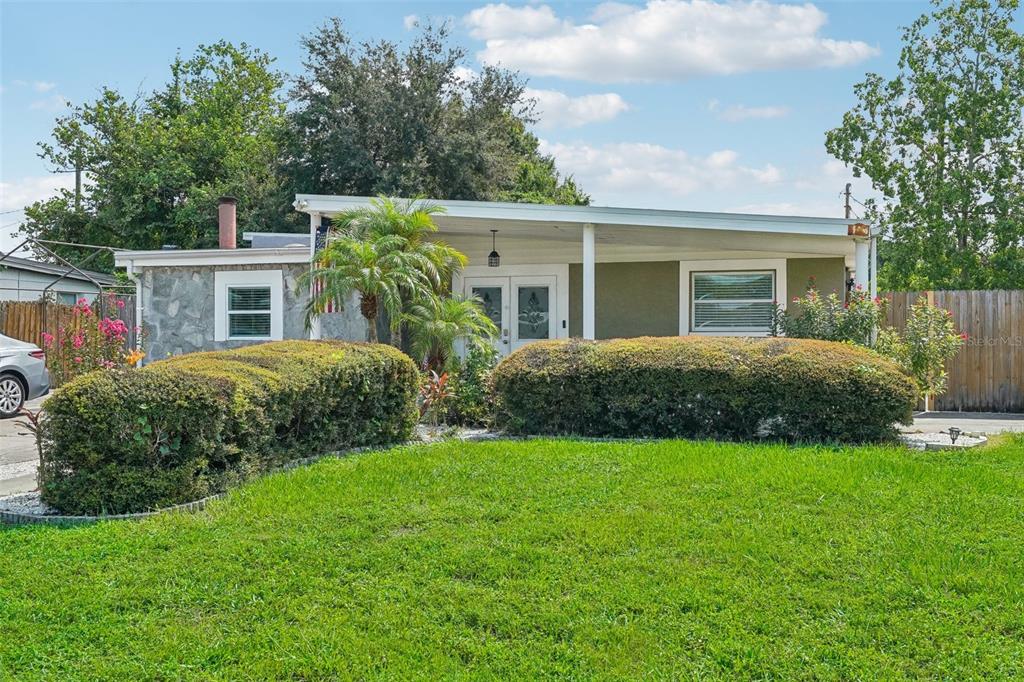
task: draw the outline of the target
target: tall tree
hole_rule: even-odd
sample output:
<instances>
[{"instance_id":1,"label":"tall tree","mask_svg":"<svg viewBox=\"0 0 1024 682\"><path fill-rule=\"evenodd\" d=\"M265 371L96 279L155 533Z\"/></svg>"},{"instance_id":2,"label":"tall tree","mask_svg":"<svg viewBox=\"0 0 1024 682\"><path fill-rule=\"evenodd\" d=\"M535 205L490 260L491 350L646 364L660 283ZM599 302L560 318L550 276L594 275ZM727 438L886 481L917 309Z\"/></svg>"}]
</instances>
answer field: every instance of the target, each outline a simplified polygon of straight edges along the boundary
<instances>
[{"instance_id":1,"label":"tall tree","mask_svg":"<svg viewBox=\"0 0 1024 682\"><path fill-rule=\"evenodd\" d=\"M284 79L272 69L273 59L250 46L220 43L199 47L193 58L174 60L168 85L144 97L128 99L112 89L104 89L96 101L77 107L56 122L52 143L42 143L40 157L59 170L83 169L85 183L80 199L70 190L28 208L21 232L37 238L139 249L156 248L169 243L188 249L217 245L216 199L225 194L239 198L240 224L251 230L279 219L285 209L270 202L281 202L280 182L274 172L285 108L278 94ZM75 249L64 249L73 258Z\"/></svg>"},{"instance_id":2,"label":"tall tree","mask_svg":"<svg viewBox=\"0 0 1024 682\"><path fill-rule=\"evenodd\" d=\"M897 75L891 81L872 73L854 89L860 102L844 116L842 126L827 132L826 149L853 169L855 175L866 174L883 197L877 202L868 202L868 212L887 232L881 248L883 285L891 289L944 288L1024 288L1024 63L1024 37L1013 29L1017 0L963 0L949 4L936 1L937 9L905 28Z\"/></svg>"},{"instance_id":3,"label":"tall tree","mask_svg":"<svg viewBox=\"0 0 1024 682\"><path fill-rule=\"evenodd\" d=\"M450 44L448 26L424 26L406 49L388 41L354 44L337 18L303 39L305 73L297 78L290 94L296 108L289 116L289 145L283 168L297 192L364 195L425 196L440 199L494 200L503 198L586 203L589 199L569 180L560 179L552 161L539 153L537 139L524 129L533 119L533 104L524 97L524 84L515 73L487 66L478 75L465 68L465 51Z\"/></svg>"}]
</instances>

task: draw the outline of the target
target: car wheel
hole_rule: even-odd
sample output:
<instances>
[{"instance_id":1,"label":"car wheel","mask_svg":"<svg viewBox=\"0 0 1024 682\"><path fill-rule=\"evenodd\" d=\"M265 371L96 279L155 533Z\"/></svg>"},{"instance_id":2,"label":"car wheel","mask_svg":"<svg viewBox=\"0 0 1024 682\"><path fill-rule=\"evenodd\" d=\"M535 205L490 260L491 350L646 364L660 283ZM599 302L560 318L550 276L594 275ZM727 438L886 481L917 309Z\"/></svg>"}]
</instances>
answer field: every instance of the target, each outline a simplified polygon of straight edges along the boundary
<instances>
[{"instance_id":1,"label":"car wheel","mask_svg":"<svg viewBox=\"0 0 1024 682\"><path fill-rule=\"evenodd\" d=\"M0 418L9 418L15 416L24 403L26 391L19 379L10 375L0 376Z\"/></svg>"}]
</instances>

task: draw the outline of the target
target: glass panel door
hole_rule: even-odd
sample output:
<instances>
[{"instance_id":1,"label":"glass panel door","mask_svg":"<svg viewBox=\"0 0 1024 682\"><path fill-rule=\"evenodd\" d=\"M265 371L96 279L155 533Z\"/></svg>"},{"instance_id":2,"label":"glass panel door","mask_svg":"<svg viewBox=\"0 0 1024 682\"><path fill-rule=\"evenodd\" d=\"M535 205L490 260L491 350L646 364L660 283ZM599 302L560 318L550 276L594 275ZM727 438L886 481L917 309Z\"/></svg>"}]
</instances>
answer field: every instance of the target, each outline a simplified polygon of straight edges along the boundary
<instances>
[{"instance_id":1,"label":"glass panel door","mask_svg":"<svg viewBox=\"0 0 1024 682\"><path fill-rule=\"evenodd\" d=\"M499 336L494 341L495 347L502 356L507 355L510 351L510 328L508 321L510 304L508 295L509 283L509 277L474 277L465 279L465 296L475 296L481 303L485 313L492 321L499 330Z\"/></svg>"},{"instance_id":2,"label":"glass panel door","mask_svg":"<svg viewBox=\"0 0 1024 682\"><path fill-rule=\"evenodd\" d=\"M512 295L512 351L531 341L556 338L555 276L540 276L538 277L511 277Z\"/></svg>"}]
</instances>

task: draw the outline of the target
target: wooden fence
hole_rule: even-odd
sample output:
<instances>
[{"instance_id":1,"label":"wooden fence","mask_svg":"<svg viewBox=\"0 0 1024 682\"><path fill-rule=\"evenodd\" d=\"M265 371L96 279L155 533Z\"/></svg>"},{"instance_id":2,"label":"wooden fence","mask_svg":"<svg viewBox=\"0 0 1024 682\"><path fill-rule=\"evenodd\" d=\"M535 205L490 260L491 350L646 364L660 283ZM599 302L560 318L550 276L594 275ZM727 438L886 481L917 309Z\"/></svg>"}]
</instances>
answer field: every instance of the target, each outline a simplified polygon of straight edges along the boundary
<instances>
[{"instance_id":1,"label":"wooden fence","mask_svg":"<svg viewBox=\"0 0 1024 682\"><path fill-rule=\"evenodd\" d=\"M957 329L968 334L968 341L948 366L948 388L944 395L935 397L932 410L1024 412L1024 291L1020 290L896 292L883 295L889 299L887 323L898 329L904 328L910 306L920 297L926 297L936 305L952 312Z\"/></svg>"},{"instance_id":2,"label":"wooden fence","mask_svg":"<svg viewBox=\"0 0 1024 682\"><path fill-rule=\"evenodd\" d=\"M0 334L16 339L36 344L42 348L48 348L43 339L44 331L59 338L61 330L68 329L78 330L85 322L83 317L74 315L74 307L46 300L16 302L12 301L0 301ZM91 304L93 315L89 320L91 324L96 324L99 316L123 320L128 330L128 335L125 341L125 348L136 348L139 340L136 332L134 296L124 294L106 293ZM70 376L68 366L71 361L68 353L53 352L52 346L46 357L47 365L51 372L51 379L56 386L60 377Z\"/></svg>"}]
</instances>

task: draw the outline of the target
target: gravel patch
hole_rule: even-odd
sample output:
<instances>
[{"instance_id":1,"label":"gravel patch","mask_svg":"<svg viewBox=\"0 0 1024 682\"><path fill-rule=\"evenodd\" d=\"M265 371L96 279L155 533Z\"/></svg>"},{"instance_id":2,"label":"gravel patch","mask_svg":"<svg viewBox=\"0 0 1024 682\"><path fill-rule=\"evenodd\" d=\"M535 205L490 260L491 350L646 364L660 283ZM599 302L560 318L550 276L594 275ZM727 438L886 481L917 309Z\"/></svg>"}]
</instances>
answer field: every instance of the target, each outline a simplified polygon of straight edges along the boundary
<instances>
[{"instance_id":1,"label":"gravel patch","mask_svg":"<svg viewBox=\"0 0 1024 682\"><path fill-rule=\"evenodd\" d=\"M38 491L28 492L4 497L0 497L0 512L7 512L17 514L42 515L46 516L59 514L59 512L47 506L41 499Z\"/></svg>"},{"instance_id":2,"label":"gravel patch","mask_svg":"<svg viewBox=\"0 0 1024 682\"><path fill-rule=\"evenodd\" d=\"M945 450L966 449L978 446L987 442L986 436L976 435L960 434L954 443L948 433L914 433L912 434L904 434L900 437L910 447L917 450Z\"/></svg>"}]
</instances>

